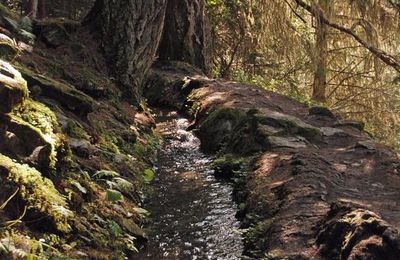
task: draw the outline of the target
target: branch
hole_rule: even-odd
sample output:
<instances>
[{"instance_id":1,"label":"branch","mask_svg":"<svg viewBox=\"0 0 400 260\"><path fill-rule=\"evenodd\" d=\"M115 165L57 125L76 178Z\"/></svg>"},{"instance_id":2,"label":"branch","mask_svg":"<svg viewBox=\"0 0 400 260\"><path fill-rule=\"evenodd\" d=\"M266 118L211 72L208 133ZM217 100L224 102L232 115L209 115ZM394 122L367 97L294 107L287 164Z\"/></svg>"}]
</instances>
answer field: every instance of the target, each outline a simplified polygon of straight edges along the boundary
<instances>
[{"instance_id":1,"label":"branch","mask_svg":"<svg viewBox=\"0 0 400 260\"><path fill-rule=\"evenodd\" d=\"M309 5L301 0L294 0L298 5L302 7L315 17L319 17L323 23L333 28L338 30L351 36L359 43L367 49L384 63L392 67L400 74L400 64L396 58L382 50L377 48L364 40L354 32L350 29L330 21L325 17L321 11Z\"/></svg>"}]
</instances>

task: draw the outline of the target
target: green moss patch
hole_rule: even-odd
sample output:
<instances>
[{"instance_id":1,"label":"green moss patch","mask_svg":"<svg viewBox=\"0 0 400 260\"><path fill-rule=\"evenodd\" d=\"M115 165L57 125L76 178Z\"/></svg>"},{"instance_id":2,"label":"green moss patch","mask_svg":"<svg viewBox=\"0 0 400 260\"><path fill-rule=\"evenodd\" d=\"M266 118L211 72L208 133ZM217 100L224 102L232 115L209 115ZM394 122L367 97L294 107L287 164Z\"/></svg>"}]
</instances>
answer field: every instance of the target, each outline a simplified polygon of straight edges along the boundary
<instances>
[{"instance_id":1,"label":"green moss patch","mask_svg":"<svg viewBox=\"0 0 400 260\"><path fill-rule=\"evenodd\" d=\"M66 200L56 189L50 179L42 177L41 173L27 165L23 165L15 162L11 159L1 154L0 155L0 170L3 183L6 182L19 188L20 192L19 193L21 197L26 203L27 208L38 211L51 219L58 230L65 232L69 232L71 228L68 223L68 220L73 217L73 213L68 208Z\"/></svg>"}]
</instances>

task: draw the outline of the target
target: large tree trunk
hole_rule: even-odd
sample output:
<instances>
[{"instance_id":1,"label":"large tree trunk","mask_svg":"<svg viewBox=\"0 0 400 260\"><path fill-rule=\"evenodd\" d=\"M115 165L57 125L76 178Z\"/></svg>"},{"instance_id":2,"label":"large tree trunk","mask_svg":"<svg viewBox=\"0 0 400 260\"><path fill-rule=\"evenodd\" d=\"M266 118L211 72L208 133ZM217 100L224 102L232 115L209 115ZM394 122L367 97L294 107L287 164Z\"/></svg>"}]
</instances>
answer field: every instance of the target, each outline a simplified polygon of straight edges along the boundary
<instances>
[{"instance_id":1,"label":"large tree trunk","mask_svg":"<svg viewBox=\"0 0 400 260\"><path fill-rule=\"evenodd\" d=\"M205 0L168 0L163 36L160 45L158 53L160 60L177 60L187 62L207 72L209 64L209 56L207 53L208 48L207 43L207 34L204 11L205 7Z\"/></svg>"},{"instance_id":2,"label":"large tree trunk","mask_svg":"<svg viewBox=\"0 0 400 260\"><path fill-rule=\"evenodd\" d=\"M117 79L119 84L123 87L124 93L134 98L134 101L139 102L141 97L141 85L148 70L154 61L155 57L162 33L165 14L166 0L97 0L94 7L85 20L85 24L89 24L94 32L100 32L101 46L108 64L111 74Z\"/></svg>"}]
</instances>

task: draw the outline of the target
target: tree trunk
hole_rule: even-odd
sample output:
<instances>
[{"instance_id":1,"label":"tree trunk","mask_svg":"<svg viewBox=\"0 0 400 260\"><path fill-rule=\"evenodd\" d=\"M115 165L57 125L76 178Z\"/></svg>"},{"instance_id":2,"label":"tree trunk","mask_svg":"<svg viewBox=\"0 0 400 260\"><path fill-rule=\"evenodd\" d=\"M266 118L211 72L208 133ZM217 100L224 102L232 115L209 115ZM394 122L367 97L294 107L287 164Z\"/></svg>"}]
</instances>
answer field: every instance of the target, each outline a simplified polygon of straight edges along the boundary
<instances>
[{"instance_id":1,"label":"tree trunk","mask_svg":"<svg viewBox=\"0 0 400 260\"><path fill-rule=\"evenodd\" d=\"M38 0L30 0L29 5L29 10L27 10L27 12L29 16L30 17L34 19L38 18L37 17L38 11Z\"/></svg>"},{"instance_id":2,"label":"tree trunk","mask_svg":"<svg viewBox=\"0 0 400 260\"><path fill-rule=\"evenodd\" d=\"M141 85L148 70L154 61L155 57L162 33L166 6L166 0L97 0L93 8L86 18L84 24L89 24L93 32L100 32L99 36L101 43L101 47L108 64L110 72L117 80L122 87L125 94L129 97L134 98L134 101L139 102L141 98Z\"/></svg>"},{"instance_id":3,"label":"tree trunk","mask_svg":"<svg viewBox=\"0 0 400 260\"><path fill-rule=\"evenodd\" d=\"M46 0L38 0L38 18L45 18L46 16Z\"/></svg>"},{"instance_id":4,"label":"tree trunk","mask_svg":"<svg viewBox=\"0 0 400 260\"><path fill-rule=\"evenodd\" d=\"M168 0L165 23L162 40L158 51L159 59L162 60L177 60L187 62L207 72L209 65L209 56L207 53L208 48L207 43L207 34L204 11L205 7L205 0Z\"/></svg>"},{"instance_id":5,"label":"tree trunk","mask_svg":"<svg viewBox=\"0 0 400 260\"><path fill-rule=\"evenodd\" d=\"M322 12L328 10L328 3L324 2L325 0L319 1L320 6L316 6L319 10L319 15L315 17L316 23L316 35L315 58L314 65L315 63L313 88L312 99L316 101L322 102L326 101L327 75L327 69L328 47L328 42L327 37L328 29L322 17Z\"/></svg>"}]
</instances>

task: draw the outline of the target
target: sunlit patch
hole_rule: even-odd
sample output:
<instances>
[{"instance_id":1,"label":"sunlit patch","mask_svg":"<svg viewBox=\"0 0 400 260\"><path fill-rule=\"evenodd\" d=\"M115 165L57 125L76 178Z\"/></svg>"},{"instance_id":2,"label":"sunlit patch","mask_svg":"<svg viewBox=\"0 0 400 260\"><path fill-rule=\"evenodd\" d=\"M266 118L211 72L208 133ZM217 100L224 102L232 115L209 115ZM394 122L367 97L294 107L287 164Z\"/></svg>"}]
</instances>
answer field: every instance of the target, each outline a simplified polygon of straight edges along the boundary
<instances>
[{"instance_id":1,"label":"sunlit patch","mask_svg":"<svg viewBox=\"0 0 400 260\"><path fill-rule=\"evenodd\" d=\"M261 158L259 162L259 164L260 164L258 169L255 173L256 176L260 176L267 175L274 169L276 164L279 159L279 154L273 153L265 153Z\"/></svg>"},{"instance_id":2,"label":"sunlit patch","mask_svg":"<svg viewBox=\"0 0 400 260\"><path fill-rule=\"evenodd\" d=\"M333 166L334 169L339 172L343 172L347 170L347 165L344 164L334 163Z\"/></svg>"}]
</instances>

